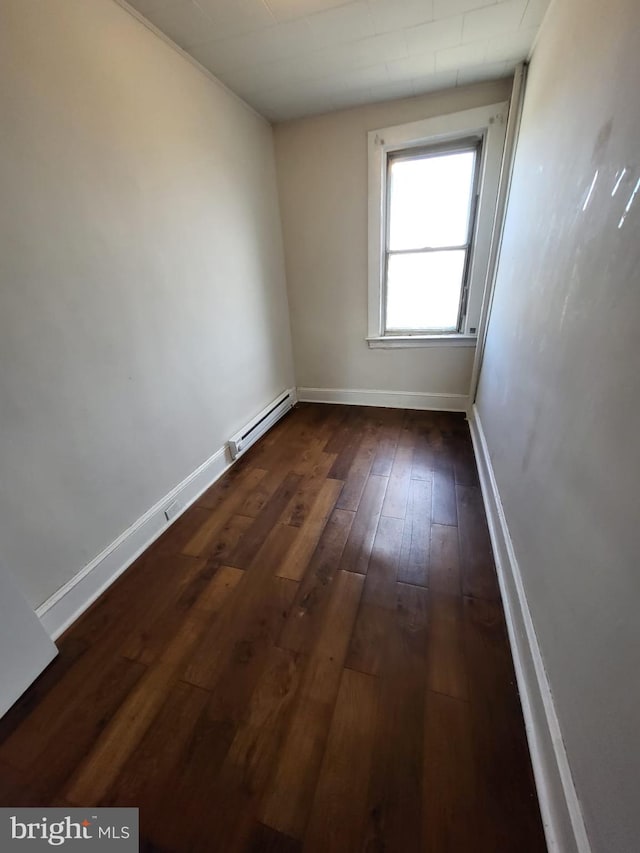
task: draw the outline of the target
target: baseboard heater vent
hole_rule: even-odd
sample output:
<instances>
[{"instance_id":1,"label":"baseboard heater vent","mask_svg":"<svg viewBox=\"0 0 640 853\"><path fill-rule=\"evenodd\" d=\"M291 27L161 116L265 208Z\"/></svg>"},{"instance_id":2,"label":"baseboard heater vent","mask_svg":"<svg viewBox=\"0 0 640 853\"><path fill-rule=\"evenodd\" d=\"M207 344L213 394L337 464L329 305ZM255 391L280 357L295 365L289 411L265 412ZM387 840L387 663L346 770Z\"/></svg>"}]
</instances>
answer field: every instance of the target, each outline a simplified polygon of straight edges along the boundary
<instances>
[{"instance_id":1,"label":"baseboard heater vent","mask_svg":"<svg viewBox=\"0 0 640 853\"><path fill-rule=\"evenodd\" d=\"M229 439L228 443L231 456L234 460L245 452L274 425L277 421L295 405L295 393L293 389L289 389L282 394L266 407L241 430Z\"/></svg>"}]
</instances>

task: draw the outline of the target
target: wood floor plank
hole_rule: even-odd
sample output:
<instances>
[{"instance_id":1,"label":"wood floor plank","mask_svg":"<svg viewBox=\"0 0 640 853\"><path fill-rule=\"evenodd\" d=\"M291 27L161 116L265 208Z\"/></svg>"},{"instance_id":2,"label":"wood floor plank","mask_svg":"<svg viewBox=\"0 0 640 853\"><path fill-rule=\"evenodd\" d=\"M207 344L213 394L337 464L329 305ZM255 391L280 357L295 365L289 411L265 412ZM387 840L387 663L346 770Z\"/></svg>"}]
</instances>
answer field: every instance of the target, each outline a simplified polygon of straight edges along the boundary
<instances>
[{"instance_id":1,"label":"wood floor plank","mask_svg":"<svg viewBox=\"0 0 640 853\"><path fill-rule=\"evenodd\" d=\"M316 463L300 481L298 486L282 519L283 523L298 527L303 527L320 493L327 482L329 471L332 466L333 455L327 454L322 454ZM329 480L334 486L339 494L343 486L343 482L336 480Z\"/></svg>"},{"instance_id":2,"label":"wood floor plank","mask_svg":"<svg viewBox=\"0 0 640 853\"><path fill-rule=\"evenodd\" d=\"M301 853L302 849L302 844L298 841L289 837L270 828L259 822L256 822L246 848L247 853Z\"/></svg>"},{"instance_id":3,"label":"wood floor plank","mask_svg":"<svg viewBox=\"0 0 640 853\"><path fill-rule=\"evenodd\" d=\"M468 687L466 661L464 647L463 610L461 597L437 593L430 589L428 605L429 620L427 635L427 654L428 658L427 681L428 689L457 699L466 700L468 696Z\"/></svg>"},{"instance_id":4,"label":"wood floor plank","mask_svg":"<svg viewBox=\"0 0 640 853\"><path fill-rule=\"evenodd\" d=\"M263 586L260 600L255 602L255 607L236 608L232 629L225 632L225 637L213 654L217 664L209 669L209 686L213 693L210 711L210 717L238 723L244 716L252 694L261 677L271 651L289 614L298 586L295 582L272 575Z\"/></svg>"},{"instance_id":5,"label":"wood floor plank","mask_svg":"<svg viewBox=\"0 0 640 853\"><path fill-rule=\"evenodd\" d=\"M303 476L306 472L293 470L304 464L305 459L310 460L318 449L323 450L329 433L325 425L326 417L317 415L313 407L299 406L287 419L287 427L271 440L271 432L247 453L247 463L254 467L264 468L274 475L278 472L282 474L291 473L299 473ZM324 435L325 443L320 441ZM248 511L243 508L243 513Z\"/></svg>"},{"instance_id":6,"label":"wood floor plank","mask_svg":"<svg viewBox=\"0 0 640 853\"><path fill-rule=\"evenodd\" d=\"M177 595L185 582L185 576L176 566L197 568L201 564L176 553L159 553L151 547L101 596L100 600L90 607L72 627L71 631L63 636L63 643L69 635L83 641L93 648L100 649L99 654L104 657L119 653L123 643L130 634L143 628L152 618L157 606L162 607L168 598Z\"/></svg>"},{"instance_id":7,"label":"wood floor plank","mask_svg":"<svg viewBox=\"0 0 640 853\"><path fill-rule=\"evenodd\" d=\"M270 430L260 441L246 452L243 458L248 466L259 468L263 468L270 471L283 468L290 471L289 463L292 459L294 448L304 447L308 440L313 438L315 431L313 425L313 409L305 406L300 406L290 412Z\"/></svg>"},{"instance_id":8,"label":"wood floor plank","mask_svg":"<svg viewBox=\"0 0 640 853\"><path fill-rule=\"evenodd\" d=\"M22 794L29 800L15 801L9 805L45 805L62 794L67 781L100 737L104 728L138 687L145 675L145 669L139 664L117 657L110 665L85 679L79 689L80 696L57 692L57 709L50 702L43 714L34 714L34 726L25 728L20 739L10 738L0 750L0 759L24 771L24 777L29 783ZM71 698L77 703L72 705Z\"/></svg>"},{"instance_id":9,"label":"wood floor plank","mask_svg":"<svg viewBox=\"0 0 640 853\"><path fill-rule=\"evenodd\" d=\"M318 774L339 686L342 669L365 578L352 572L338 572L322 631L312 652L303 676L289 727L281 749L275 771L261 804L258 815L259 819L268 826L301 841L309 815Z\"/></svg>"},{"instance_id":10,"label":"wood floor plank","mask_svg":"<svg viewBox=\"0 0 640 853\"><path fill-rule=\"evenodd\" d=\"M424 748L423 814L424 853L461 853L466 850L475 853L498 853L481 845L483 816L479 807L478 794L480 783L473 751L471 732L471 712L468 704L444 695L428 692L426 700Z\"/></svg>"},{"instance_id":11,"label":"wood floor plank","mask_svg":"<svg viewBox=\"0 0 640 853\"><path fill-rule=\"evenodd\" d=\"M363 413L361 407L345 407L343 420L331 435L324 448L325 452L337 454L340 461L338 470L343 470L345 463L349 464L357 447L358 426L362 423ZM337 479L344 479L331 471L330 476Z\"/></svg>"},{"instance_id":12,"label":"wood floor plank","mask_svg":"<svg viewBox=\"0 0 640 853\"><path fill-rule=\"evenodd\" d=\"M52 721L64 729L70 725L76 710L75 702L85 704L89 695L99 692L101 683L108 680L112 667L119 665L122 659L114 653L112 645L108 645L104 652L101 647L87 649L70 667L65 669L36 705L28 709L27 714L20 726L14 729L0 745L0 759L20 768L28 769L35 765L51 739L53 726ZM144 671L142 667L135 667L131 669L139 674Z\"/></svg>"},{"instance_id":13,"label":"wood floor plank","mask_svg":"<svg viewBox=\"0 0 640 853\"><path fill-rule=\"evenodd\" d=\"M309 404L313 411L311 417L311 421L318 433L331 437L341 426L347 418L349 407L338 404Z\"/></svg>"},{"instance_id":14,"label":"wood floor plank","mask_svg":"<svg viewBox=\"0 0 640 853\"><path fill-rule=\"evenodd\" d=\"M345 547L340 564L342 570L359 573L366 574L369 561L387 486L387 478L375 476L370 476L368 480Z\"/></svg>"},{"instance_id":15,"label":"wood floor plank","mask_svg":"<svg viewBox=\"0 0 640 853\"><path fill-rule=\"evenodd\" d=\"M342 481L333 480L325 480L319 492L315 501L309 510L306 520L292 546L287 553L277 573L281 577L299 581L304 576L311 558L315 550L343 487Z\"/></svg>"},{"instance_id":16,"label":"wood floor plank","mask_svg":"<svg viewBox=\"0 0 640 853\"><path fill-rule=\"evenodd\" d=\"M444 525L431 525L428 583L430 589L435 592L453 595L460 595L462 590L460 574L459 545L459 533L456 527Z\"/></svg>"},{"instance_id":17,"label":"wood floor plank","mask_svg":"<svg viewBox=\"0 0 640 853\"><path fill-rule=\"evenodd\" d=\"M24 808L42 806L43 802L48 802L42 795L38 787L34 786L33 781L30 775L0 760L0 807Z\"/></svg>"},{"instance_id":18,"label":"wood floor plank","mask_svg":"<svg viewBox=\"0 0 640 853\"><path fill-rule=\"evenodd\" d=\"M442 413L434 412L432 421L429 426L427 435L429 446L431 450L431 463L434 471L443 471L449 473L453 473L454 457L454 452L451 439L452 433L452 417L449 416L445 418L441 417Z\"/></svg>"},{"instance_id":19,"label":"wood floor plank","mask_svg":"<svg viewBox=\"0 0 640 853\"><path fill-rule=\"evenodd\" d=\"M362 836L366 812L371 763L376 730L378 694L376 680L370 676L346 669L343 672L325 752L305 837L304 850L308 853L351 853L357 849Z\"/></svg>"},{"instance_id":20,"label":"wood floor plank","mask_svg":"<svg viewBox=\"0 0 640 853\"><path fill-rule=\"evenodd\" d=\"M360 430L356 428L352 423L346 440L343 446L337 454L329 473L330 478L346 481L359 451L361 443L361 437Z\"/></svg>"},{"instance_id":21,"label":"wood floor plank","mask_svg":"<svg viewBox=\"0 0 640 853\"><path fill-rule=\"evenodd\" d=\"M495 567L481 493L477 487L456 486L459 522L460 564L463 593L469 596L494 600L499 600L500 595Z\"/></svg>"},{"instance_id":22,"label":"wood floor plank","mask_svg":"<svg viewBox=\"0 0 640 853\"><path fill-rule=\"evenodd\" d=\"M433 449L429 440L429 430L433 422L432 412L419 412L420 417L414 420L414 429L413 433L414 451L412 461L411 477L415 479L432 481L432 473L434 466L434 458Z\"/></svg>"},{"instance_id":23,"label":"wood floor plank","mask_svg":"<svg viewBox=\"0 0 640 853\"><path fill-rule=\"evenodd\" d=\"M124 765L121 771L102 800L104 806L127 806L140 808L140 832L148 838L153 838L157 804L163 781L171 777L182 758L196 725L210 696L208 692L182 682L177 682L170 689L158 715Z\"/></svg>"},{"instance_id":24,"label":"wood floor plank","mask_svg":"<svg viewBox=\"0 0 640 853\"><path fill-rule=\"evenodd\" d=\"M381 517L375 539L362 597L348 651L345 666L363 673L378 675L385 655L389 631L391 630L396 607L396 586L403 531L403 520L390 517Z\"/></svg>"},{"instance_id":25,"label":"wood floor plank","mask_svg":"<svg viewBox=\"0 0 640 853\"><path fill-rule=\"evenodd\" d=\"M454 464L454 471L456 484L468 486L480 486L477 469L470 437L467 428L463 434L457 438L455 445Z\"/></svg>"},{"instance_id":26,"label":"wood floor plank","mask_svg":"<svg viewBox=\"0 0 640 853\"><path fill-rule=\"evenodd\" d=\"M237 722L236 731L219 772L207 784L204 789L196 792L189 808L208 814L202 825L206 835L197 837L193 847L205 847L208 824L216 826L216 844L223 850L244 850L249 844L260 799L269 781L286 733L286 728L299 685L303 666L302 656L273 646L260 680L246 704L242 720ZM215 694L212 699L213 715L218 715Z\"/></svg>"},{"instance_id":27,"label":"wood floor plank","mask_svg":"<svg viewBox=\"0 0 640 853\"><path fill-rule=\"evenodd\" d=\"M238 644L247 634L253 621L269 635L277 630L271 621L278 617L279 607L283 604L278 595L292 589L291 582L277 577L278 585L272 581L298 530L285 525L277 525L267 537L249 565L245 576L238 585L237 593L217 619L208 626L194 650L194 654L187 660L181 677L188 682L205 689L213 689ZM287 614L280 614L284 622ZM275 605L271 596L275 596Z\"/></svg>"},{"instance_id":28,"label":"wood floor plank","mask_svg":"<svg viewBox=\"0 0 640 853\"><path fill-rule=\"evenodd\" d=\"M205 511L217 508L235 488L236 483L246 477L246 471L255 468L259 468L260 466L249 463L248 456L246 455L240 458L217 480L199 497L193 506L199 510ZM180 520L184 519L191 513L185 513ZM265 437L265 441L269 440L271 436Z\"/></svg>"},{"instance_id":29,"label":"wood floor plank","mask_svg":"<svg viewBox=\"0 0 640 853\"><path fill-rule=\"evenodd\" d=\"M433 473L433 496L432 523L442 525L457 525L458 521L456 503L456 491L453 470L451 468L436 470Z\"/></svg>"},{"instance_id":30,"label":"wood floor plank","mask_svg":"<svg viewBox=\"0 0 640 853\"><path fill-rule=\"evenodd\" d=\"M210 540L207 546L203 551L201 557L219 564L224 563L238 547L240 542L253 523L253 519L249 517L240 515L231 515L222 525L217 532Z\"/></svg>"},{"instance_id":31,"label":"wood floor plank","mask_svg":"<svg viewBox=\"0 0 640 853\"><path fill-rule=\"evenodd\" d=\"M180 552L204 524L210 519L211 509L197 504L178 518L151 547L157 554L173 555Z\"/></svg>"},{"instance_id":32,"label":"wood floor plank","mask_svg":"<svg viewBox=\"0 0 640 853\"><path fill-rule=\"evenodd\" d=\"M399 850L405 853L422 853L423 754L426 672L427 590L417 587L398 583L396 614L388 635L387 648L379 681L379 712L368 799L367 818L360 850Z\"/></svg>"},{"instance_id":33,"label":"wood floor plank","mask_svg":"<svg viewBox=\"0 0 640 853\"><path fill-rule=\"evenodd\" d=\"M284 466L276 465L264 474L265 475L251 492L247 494L245 500L238 508L238 513L250 517L254 519L258 517L280 487L289 473L288 466Z\"/></svg>"},{"instance_id":34,"label":"wood floor plank","mask_svg":"<svg viewBox=\"0 0 640 853\"><path fill-rule=\"evenodd\" d=\"M482 843L487 850L516 849L532 853L543 853L546 849L539 812L531 807L533 792L532 774L525 732L502 610L498 602L468 597L464 601L464 641L468 672L472 736L479 776L480 808L487 818L482 827Z\"/></svg>"},{"instance_id":35,"label":"wood floor plank","mask_svg":"<svg viewBox=\"0 0 640 853\"><path fill-rule=\"evenodd\" d=\"M335 460L337 454L329 454L324 452L324 447L327 441L327 435L321 434L311 438L308 442L306 447L300 452L295 454L294 462L291 468L291 472L304 478L311 473L320 460L325 459L331 459L331 466Z\"/></svg>"},{"instance_id":36,"label":"wood floor plank","mask_svg":"<svg viewBox=\"0 0 640 853\"><path fill-rule=\"evenodd\" d=\"M391 473L396 451L400 437L404 413L400 410L387 410L388 414L379 434L375 455L370 474L389 477Z\"/></svg>"},{"instance_id":37,"label":"wood floor plank","mask_svg":"<svg viewBox=\"0 0 640 853\"><path fill-rule=\"evenodd\" d=\"M86 641L70 636L64 641L58 644L58 655L37 679L0 720L0 746L19 727L23 725L30 715L37 710L48 694L86 651L88 647Z\"/></svg>"},{"instance_id":38,"label":"wood floor plank","mask_svg":"<svg viewBox=\"0 0 640 853\"><path fill-rule=\"evenodd\" d=\"M211 510L208 518L191 538L183 547L182 553L192 556L202 556L207 550L221 529L231 516L236 514L246 498L263 478L267 472L261 469L246 469L243 475L235 484L234 488L225 500L215 509Z\"/></svg>"},{"instance_id":39,"label":"wood floor plank","mask_svg":"<svg viewBox=\"0 0 640 853\"><path fill-rule=\"evenodd\" d=\"M382 510L382 515L404 519L406 512L410 486L413 455L413 447L400 444L396 451L391 474L389 479Z\"/></svg>"},{"instance_id":40,"label":"wood floor plank","mask_svg":"<svg viewBox=\"0 0 640 853\"><path fill-rule=\"evenodd\" d=\"M345 485L337 504L337 508L353 511L357 510L369 476L376 451L378 439L378 429L370 429L365 432L351 465L345 475Z\"/></svg>"},{"instance_id":41,"label":"wood floor plank","mask_svg":"<svg viewBox=\"0 0 640 853\"><path fill-rule=\"evenodd\" d=\"M103 797L161 708L166 693L176 680L176 674L206 628L207 623L202 614L210 615L220 609L224 601L240 581L243 573L228 567L221 567L189 613L182 626L157 663L150 667L124 702L74 776L64 793L69 802L79 804L97 802Z\"/></svg>"},{"instance_id":42,"label":"wood floor plank","mask_svg":"<svg viewBox=\"0 0 640 853\"><path fill-rule=\"evenodd\" d=\"M430 540L430 525L432 494L431 478L421 480L411 480L404 526L402 548L398 573L398 580L402 582L426 586L428 581Z\"/></svg>"},{"instance_id":43,"label":"wood floor plank","mask_svg":"<svg viewBox=\"0 0 640 853\"><path fill-rule=\"evenodd\" d=\"M265 789L285 733L285 725L299 686L304 661L299 654L273 646L270 650L268 662L259 685L252 695L243 720L232 742L226 761L229 773L225 775L227 784L231 775L237 784L241 784L250 795L261 793Z\"/></svg>"},{"instance_id":44,"label":"wood floor plank","mask_svg":"<svg viewBox=\"0 0 640 853\"><path fill-rule=\"evenodd\" d=\"M147 600L147 607L144 619L132 626L122 639L118 649L120 654L129 659L148 665L158 657L174 635L189 609L193 606L194 601L206 588L217 569L217 564L208 563L205 559L189 557L180 554L172 557L175 574L175 583L165 586L164 595L148 595Z\"/></svg>"},{"instance_id":45,"label":"wood floor plank","mask_svg":"<svg viewBox=\"0 0 640 853\"><path fill-rule=\"evenodd\" d=\"M181 758L163 784L158 786L153 805L153 829L149 832L159 851L206 850L207 846L196 847L196 836L205 830L209 835L209 844L224 826L218 828L212 810L211 792L216 782L236 731L235 726L226 721L210 718L206 704L188 737Z\"/></svg>"},{"instance_id":46,"label":"wood floor plank","mask_svg":"<svg viewBox=\"0 0 640 853\"><path fill-rule=\"evenodd\" d=\"M296 599L278 640L278 645L293 651L309 653L314 644L324 619L325 611L331 595L331 587L348 537L354 520L354 514L348 511L334 510L324 530L321 538L310 560L300 585ZM288 553L295 552L296 543Z\"/></svg>"},{"instance_id":47,"label":"wood floor plank","mask_svg":"<svg viewBox=\"0 0 640 853\"><path fill-rule=\"evenodd\" d=\"M227 564L243 569L249 566L258 551L270 533L278 523L282 521L282 516L295 494L301 479L298 475L290 473L284 479L281 484L245 533L237 546L227 560Z\"/></svg>"}]
</instances>

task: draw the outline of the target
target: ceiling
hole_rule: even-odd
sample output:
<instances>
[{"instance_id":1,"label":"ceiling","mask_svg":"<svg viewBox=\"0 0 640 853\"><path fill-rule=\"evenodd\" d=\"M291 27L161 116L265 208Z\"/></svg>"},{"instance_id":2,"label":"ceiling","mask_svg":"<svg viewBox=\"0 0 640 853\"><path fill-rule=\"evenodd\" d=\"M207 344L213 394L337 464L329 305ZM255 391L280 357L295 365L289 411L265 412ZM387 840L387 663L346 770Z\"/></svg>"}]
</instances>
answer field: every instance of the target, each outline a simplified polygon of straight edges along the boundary
<instances>
[{"instance_id":1,"label":"ceiling","mask_svg":"<svg viewBox=\"0 0 640 853\"><path fill-rule=\"evenodd\" d=\"M519 61L526 57L550 0L350 0L158 0L128 0L129 4L267 118L274 122L370 102L399 98L509 75Z\"/></svg>"}]
</instances>

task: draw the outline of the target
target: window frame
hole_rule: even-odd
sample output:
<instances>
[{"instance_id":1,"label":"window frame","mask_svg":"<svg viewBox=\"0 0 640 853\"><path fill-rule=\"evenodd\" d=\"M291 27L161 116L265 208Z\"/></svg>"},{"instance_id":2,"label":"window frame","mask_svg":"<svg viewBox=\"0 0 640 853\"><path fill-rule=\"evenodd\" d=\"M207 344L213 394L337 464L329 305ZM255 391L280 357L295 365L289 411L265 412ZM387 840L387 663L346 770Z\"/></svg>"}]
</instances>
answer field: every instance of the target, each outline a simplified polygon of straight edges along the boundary
<instances>
[{"instance_id":1,"label":"window frame","mask_svg":"<svg viewBox=\"0 0 640 853\"><path fill-rule=\"evenodd\" d=\"M475 346L485 285L496 206L499 176L505 137L508 101L403 125L370 131L368 135L369 159L369 299L367 340L370 347ZM392 157L402 152L410 157L413 151L434 149L477 139L482 145L479 160L476 164L476 195L470 246L466 260L465 281L463 285L464 317L459 317L458 331L416 330L386 331L386 274L389 216L389 170Z\"/></svg>"}]
</instances>

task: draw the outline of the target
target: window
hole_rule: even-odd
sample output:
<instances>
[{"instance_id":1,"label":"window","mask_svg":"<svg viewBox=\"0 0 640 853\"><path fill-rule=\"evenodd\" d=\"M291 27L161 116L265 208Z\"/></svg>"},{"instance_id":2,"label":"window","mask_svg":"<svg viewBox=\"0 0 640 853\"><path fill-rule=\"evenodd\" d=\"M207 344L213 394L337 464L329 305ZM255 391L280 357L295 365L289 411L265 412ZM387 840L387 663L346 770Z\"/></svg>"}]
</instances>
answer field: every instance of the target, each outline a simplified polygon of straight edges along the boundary
<instances>
[{"instance_id":1,"label":"window","mask_svg":"<svg viewBox=\"0 0 640 853\"><path fill-rule=\"evenodd\" d=\"M415 331L449 333L458 332L465 314L467 277L473 230L478 166L480 159L481 140L457 142L418 151L399 151L388 157L385 286L385 333L399 333Z\"/></svg>"},{"instance_id":2,"label":"window","mask_svg":"<svg viewBox=\"0 0 640 853\"><path fill-rule=\"evenodd\" d=\"M481 307L488 260L504 136L505 103L369 133L370 167L369 258L369 346L474 345Z\"/></svg>"}]
</instances>

